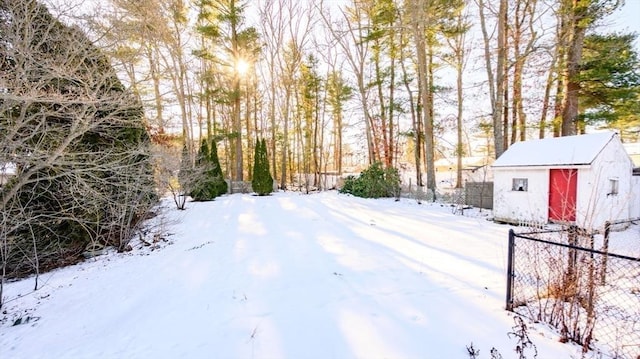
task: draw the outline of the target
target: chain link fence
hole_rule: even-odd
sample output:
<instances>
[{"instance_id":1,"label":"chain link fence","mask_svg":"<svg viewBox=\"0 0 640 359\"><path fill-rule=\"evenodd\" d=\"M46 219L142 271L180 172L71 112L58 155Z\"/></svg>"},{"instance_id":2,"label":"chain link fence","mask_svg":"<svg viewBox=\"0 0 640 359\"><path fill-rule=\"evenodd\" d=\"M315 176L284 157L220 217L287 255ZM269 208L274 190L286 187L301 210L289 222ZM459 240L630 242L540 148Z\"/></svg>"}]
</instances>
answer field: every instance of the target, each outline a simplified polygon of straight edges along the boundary
<instances>
[{"instance_id":1,"label":"chain link fence","mask_svg":"<svg viewBox=\"0 0 640 359\"><path fill-rule=\"evenodd\" d=\"M573 341L583 346L584 351L593 350L608 358L640 359L640 226L627 222L608 223L605 230L600 233L591 233L573 226L554 231L539 231L517 234L511 229L509 237L508 275L506 305L507 309L539 322L547 323L559 331L562 341ZM612 231L616 226L627 229L623 231Z\"/></svg>"}]
</instances>

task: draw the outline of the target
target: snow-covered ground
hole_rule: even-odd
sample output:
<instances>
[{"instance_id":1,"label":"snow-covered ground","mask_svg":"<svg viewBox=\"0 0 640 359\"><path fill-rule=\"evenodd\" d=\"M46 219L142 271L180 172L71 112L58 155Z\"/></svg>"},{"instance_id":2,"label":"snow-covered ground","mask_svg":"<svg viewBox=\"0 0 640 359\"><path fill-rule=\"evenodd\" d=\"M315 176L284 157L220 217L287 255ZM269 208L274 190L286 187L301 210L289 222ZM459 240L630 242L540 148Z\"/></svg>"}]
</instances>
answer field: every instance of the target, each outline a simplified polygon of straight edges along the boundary
<instances>
[{"instance_id":1,"label":"snow-covered ground","mask_svg":"<svg viewBox=\"0 0 640 359\"><path fill-rule=\"evenodd\" d=\"M71 267L41 275L41 289L33 292L33 278L6 284L5 292L6 304L0 316L0 358L439 358L469 358L466 347L472 343L482 358L490 358L489 350L495 346L505 358L515 358L516 339L507 336L514 324L513 314L504 311L507 232L510 226L495 224L482 215L466 216L454 215L449 207L406 200L368 200L330 192L308 195L281 192L267 197L235 194L204 203L188 203L187 211L176 211L167 200L163 215L155 218L170 235L156 251L144 246L125 254L110 253ZM538 351L538 358L579 358L577 346L559 343L557 334L539 324L528 332ZM23 324L13 325L20 317Z\"/></svg>"}]
</instances>

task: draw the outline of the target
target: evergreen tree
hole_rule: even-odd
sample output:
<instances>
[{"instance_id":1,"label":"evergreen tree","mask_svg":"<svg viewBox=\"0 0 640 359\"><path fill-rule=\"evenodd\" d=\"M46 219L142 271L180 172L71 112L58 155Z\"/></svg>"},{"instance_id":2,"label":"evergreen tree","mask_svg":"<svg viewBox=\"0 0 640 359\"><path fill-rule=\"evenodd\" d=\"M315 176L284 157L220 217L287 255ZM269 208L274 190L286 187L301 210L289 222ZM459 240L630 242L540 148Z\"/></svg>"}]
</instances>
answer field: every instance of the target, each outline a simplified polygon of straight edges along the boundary
<instances>
[{"instance_id":1,"label":"evergreen tree","mask_svg":"<svg viewBox=\"0 0 640 359\"><path fill-rule=\"evenodd\" d=\"M204 138L201 142L200 148L196 162L196 171L191 175L194 176L190 179L193 183L190 195L196 201L206 201L214 198L210 182L208 178L208 171L210 156L208 143Z\"/></svg>"},{"instance_id":2,"label":"evergreen tree","mask_svg":"<svg viewBox=\"0 0 640 359\"><path fill-rule=\"evenodd\" d=\"M212 166L212 180L214 184L214 194L216 197L228 193L228 185L224 178L217 151L217 145L215 139L212 138L210 148L210 162Z\"/></svg>"},{"instance_id":3,"label":"evergreen tree","mask_svg":"<svg viewBox=\"0 0 640 359\"><path fill-rule=\"evenodd\" d=\"M192 179L193 183L191 193L191 197L196 201L206 201L211 200L227 192L227 184L224 180L217 153L217 148L215 140L208 141L203 138L201 145L196 165L196 169Z\"/></svg>"},{"instance_id":4,"label":"evergreen tree","mask_svg":"<svg viewBox=\"0 0 640 359\"><path fill-rule=\"evenodd\" d=\"M636 34L616 34L603 35L597 34L589 35L585 38L584 49L581 66L579 99L580 103L580 120L590 125L602 125L622 131L636 132L638 125L638 113L640 113L640 104L637 100L640 95L640 60L633 44L637 37Z\"/></svg>"},{"instance_id":5,"label":"evergreen tree","mask_svg":"<svg viewBox=\"0 0 640 359\"><path fill-rule=\"evenodd\" d=\"M269 164L267 154L266 141L258 139L256 142L256 146L254 150L254 166L252 184L253 191L260 196L268 195L273 192L273 179L270 173Z\"/></svg>"},{"instance_id":6,"label":"evergreen tree","mask_svg":"<svg viewBox=\"0 0 640 359\"><path fill-rule=\"evenodd\" d=\"M186 140L183 144L183 146L181 154L180 167L178 175L178 180L182 189L183 194L186 194L190 193L190 189L189 184L191 180L193 173L192 168L191 159L188 147Z\"/></svg>"},{"instance_id":7,"label":"evergreen tree","mask_svg":"<svg viewBox=\"0 0 640 359\"><path fill-rule=\"evenodd\" d=\"M255 192L258 185L259 186L258 182L261 170L260 169L261 162L260 159L261 147L261 143L260 139L256 139L254 150L254 157L253 155L254 161L252 175L252 188Z\"/></svg>"}]
</instances>

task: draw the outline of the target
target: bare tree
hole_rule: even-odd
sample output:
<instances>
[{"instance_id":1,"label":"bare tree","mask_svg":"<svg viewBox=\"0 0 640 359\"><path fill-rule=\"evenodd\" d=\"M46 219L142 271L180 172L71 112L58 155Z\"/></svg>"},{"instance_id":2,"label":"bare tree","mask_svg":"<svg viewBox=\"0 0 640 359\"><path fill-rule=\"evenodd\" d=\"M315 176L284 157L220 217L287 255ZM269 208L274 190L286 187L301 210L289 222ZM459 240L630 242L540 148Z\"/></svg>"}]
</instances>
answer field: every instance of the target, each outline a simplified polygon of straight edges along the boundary
<instances>
[{"instance_id":1,"label":"bare tree","mask_svg":"<svg viewBox=\"0 0 640 359\"><path fill-rule=\"evenodd\" d=\"M546 130L548 125L547 122L547 118L551 105L552 90L555 84L557 86L556 82L558 63L562 47L560 40L561 35L560 31L561 27L559 21L556 25L556 44L551 51L550 60L550 64L545 84L545 88L542 105L539 123L539 133L538 137L541 139L545 137Z\"/></svg>"},{"instance_id":2,"label":"bare tree","mask_svg":"<svg viewBox=\"0 0 640 359\"><path fill-rule=\"evenodd\" d=\"M319 9L324 24L333 37L336 46L340 48L341 52L355 77L355 87L364 121L366 142L368 153L368 162L372 163L380 160L380 152L376 141L377 135L371 108L368 79L368 62L371 49L369 42L361 41L365 38L368 25L362 5L355 0L350 8L341 8L339 11L341 18L335 22L331 16L331 12L323 7Z\"/></svg>"},{"instance_id":3,"label":"bare tree","mask_svg":"<svg viewBox=\"0 0 640 359\"><path fill-rule=\"evenodd\" d=\"M433 132L432 102L431 99L432 85L429 81L429 59L427 55L427 48L426 39L427 29L431 20L427 13L427 1L423 0L412 0L407 10L413 15L411 21L416 50L418 81L422 104L422 118L424 123L425 139L425 155L427 174L427 187L432 193L432 200L436 201L436 188L434 160L434 155L435 148Z\"/></svg>"},{"instance_id":4,"label":"bare tree","mask_svg":"<svg viewBox=\"0 0 640 359\"><path fill-rule=\"evenodd\" d=\"M398 51L400 67L402 71L402 82L404 86L407 98L408 105L411 118L411 127L413 135L414 144L414 162L416 174L416 185L422 187L423 183L421 167L422 157L422 144L424 137L421 118L419 111L419 101L412 88L413 79L417 76L408 69L407 62L414 63L410 61L412 54L409 44L412 36L406 31L400 31L400 43ZM404 24L411 20L404 19L403 12L399 12L399 22Z\"/></svg>"},{"instance_id":5,"label":"bare tree","mask_svg":"<svg viewBox=\"0 0 640 359\"><path fill-rule=\"evenodd\" d=\"M280 143L279 155L280 159L280 187L286 189L288 169L290 165L291 145L292 140L290 135L291 121L296 108L294 103L296 82L302 64L304 51L309 45L315 21L310 5L303 4L292 0L266 0L260 5L261 29L264 40L266 71L260 74L267 89L267 114L270 119L271 133L271 146L272 170L277 171L278 166L276 166L277 144Z\"/></svg>"},{"instance_id":6,"label":"bare tree","mask_svg":"<svg viewBox=\"0 0 640 359\"><path fill-rule=\"evenodd\" d=\"M512 30L509 34L512 40L514 60L513 74L512 119L511 144L517 141L515 140L525 141L527 124L523 101L523 73L527 58L531 52L536 39L536 34L533 30L534 26L536 4L535 0L522 1L516 2L514 12ZM523 50L521 46L525 35L526 28L532 30L529 34L529 38Z\"/></svg>"},{"instance_id":7,"label":"bare tree","mask_svg":"<svg viewBox=\"0 0 640 359\"><path fill-rule=\"evenodd\" d=\"M96 10L94 14L86 16L89 28L116 65L119 73L126 77L129 85L142 102L149 119L153 119L149 124L158 134L164 134L170 125L170 116L179 117L182 134L191 146L194 142L194 99L195 87L191 52L193 48L188 15L188 9L182 0L109 0ZM199 131L202 130L201 118L198 118ZM195 153L195 148L190 147L190 152ZM175 109L173 114L167 108Z\"/></svg>"},{"instance_id":8,"label":"bare tree","mask_svg":"<svg viewBox=\"0 0 640 359\"><path fill-rule=\"evenodd\" d=\"M3 225L0 229L0 258L3 282L5 277L19 276L75 261L89 243L99 243L125 250L133 228L144 216L155 197L152 170L149 161L149 137L143 124L142 108L136 96L125 88L118 79L107 58L78 28L67 26L36 1L14 1L0 2L0 154L0 162L16 164L16 175L0 189L0 203Z\"/></svg>"},{"instance_id":9,"label":"bare tree","mask_svg":"<svg viewBox=\"0 0 640 359\"><path fill-rule=\"evenodd\" d=\"M508 4L507 0L500 0L497 23L497 58L495 70L492 63L493 53L491 45L492 38L489 34L486 13L487 6L483 0L476 0L479 10L479 15L484 44L484 52L492 114L495 152L495 158L497 158L506 150L505 145L505 134L503 128L504 100L505 86L506 64L507 56L505 43L507 27L506 25L507 11Z\"/></svg>"},{"instance_id":10,"label":"bare tree","mask_svg":"<svg viewBox=\"0 0 640 359\"><path fill-rule=\"evenodd\" d=\"M448 44L452 51L452 55L449 59L450 65L456 69L456 83L457 115L456 127L457 141L456 150L457 162L456 181L455 188L463 188L462 171L462 157L464 156L463 141L463 73L466 63L466 58L469 51L466 40L466 36L469 29L470 25L466 11L466 4L463 5L456 14L455 22L454 26L446 38Z\"/></svg>"}]
</instances>

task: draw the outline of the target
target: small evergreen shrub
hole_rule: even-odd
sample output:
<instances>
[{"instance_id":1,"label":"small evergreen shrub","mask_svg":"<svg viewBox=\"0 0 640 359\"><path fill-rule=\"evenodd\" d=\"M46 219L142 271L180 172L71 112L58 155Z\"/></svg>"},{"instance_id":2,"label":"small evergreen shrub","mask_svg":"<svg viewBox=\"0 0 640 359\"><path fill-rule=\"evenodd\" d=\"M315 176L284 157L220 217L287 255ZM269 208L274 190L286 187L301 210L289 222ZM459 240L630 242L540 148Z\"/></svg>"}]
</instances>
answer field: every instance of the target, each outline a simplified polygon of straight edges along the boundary
<instances>
[{"instance_id":1,"label":"small evergreen shrub","mask_svg":"<svg viewBox=\"0 0 640 359\"><path fill-rule=\"evenodd\" d=\"M376 162L362 172L358 177L352 176L348 176L345 180L344 185L339 193L347 193L358 197L367 198L399 197L400 189L400 177L397 169L390 167L384 169L380 162Z\"/></svg>"},{"instance_id":2,"label":"small evergreen shrub","mask_svg":"<svg viewBox=\"0 0 640 359\"><path fill-rule=\"evenodd\" d=\"M210 143L206 140L202 140L200 150L196 164L196 169L190 175L193 177L189 179L192 181L190 196L196 201L206 201L211 200L227 192L227 184L224 180L218 157L216 144L213 139Z\"/></svg>"},{"instance_id":3,"label":"small evergreen shrub","mask_svg":"<svg viewBox=\"0 0 640 359\"><path fill-rule=\"evenodd\" d=\"M252 188L254 192L260 196L268 195L273 192L273 179L270 173L269 164L267 153L266 142L264 139L260 140L256 140L256 146L254 152L254 162L252 182Z\"/></svg>"},{"instance_id":4,"label":"small evergreen shrub","mask_svg":"<svg viewBox=\"0 0 640 359\"><path fill-rule=\"evenodd\" d=\"M217 145L215 139L212 138L210 148L210 162L212 166L212 171L213 191L214 197L217 197L227 193L228 191L228 185L224 178L221 165L219 159L217 151Z\"/></svg>"}]
</instances>

